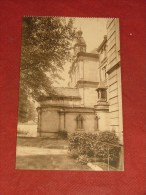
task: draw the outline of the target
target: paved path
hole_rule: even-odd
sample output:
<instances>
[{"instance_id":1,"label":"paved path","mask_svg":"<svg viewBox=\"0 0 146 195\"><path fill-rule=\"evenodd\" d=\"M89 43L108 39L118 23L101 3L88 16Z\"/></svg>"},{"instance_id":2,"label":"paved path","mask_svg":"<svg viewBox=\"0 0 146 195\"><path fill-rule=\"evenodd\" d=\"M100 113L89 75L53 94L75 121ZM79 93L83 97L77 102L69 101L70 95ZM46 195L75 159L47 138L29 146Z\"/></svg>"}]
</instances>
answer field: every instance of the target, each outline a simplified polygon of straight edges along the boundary
<instances>
[{"instance_id":1,"label":"paved path","mask_svg":"<svg viewBox=\"0 0 146 195\"><path fill-rule=\"evenodd\" d=\"M34 155L66 155L67 153L67 149L48 149L44 148L30 147L24 146L20 147L22 146L17 146L16 153L17 156L21 156Z\"/></svg>"}]
</instances>

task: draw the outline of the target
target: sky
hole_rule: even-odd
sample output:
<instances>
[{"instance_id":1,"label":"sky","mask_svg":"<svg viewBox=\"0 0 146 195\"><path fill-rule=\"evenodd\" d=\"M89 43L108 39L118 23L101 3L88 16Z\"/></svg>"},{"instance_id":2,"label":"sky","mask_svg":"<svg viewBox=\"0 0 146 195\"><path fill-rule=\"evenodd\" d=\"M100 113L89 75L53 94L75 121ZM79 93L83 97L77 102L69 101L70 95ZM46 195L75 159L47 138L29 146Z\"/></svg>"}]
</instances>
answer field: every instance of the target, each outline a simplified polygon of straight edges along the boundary
<instances>
[{"instance_id":1,"label":"sky","mask_svg":"<svg viewBox=\"0 0 146 195\"><path fill-rule=\"evenodd\" d=\"M105 18L77 18L76 16L74 23L75 28L77 28L77 30L82 30L83 34L84 35L82 35L85 41L87 46L86 51L87 52L91 52L91 51L99 46L103 40L104 36L104 35L108 34L106 32L106 25L107 19ZM67 87L67 85L69 81L69 77L68 72L71 65L70 63L66 63L64 66L64 70L61 74L62 77L66 79L65 80L61 80L57 81L60 83L54 83L54 86L57 87Z\"/></svg>"}]
</instances>

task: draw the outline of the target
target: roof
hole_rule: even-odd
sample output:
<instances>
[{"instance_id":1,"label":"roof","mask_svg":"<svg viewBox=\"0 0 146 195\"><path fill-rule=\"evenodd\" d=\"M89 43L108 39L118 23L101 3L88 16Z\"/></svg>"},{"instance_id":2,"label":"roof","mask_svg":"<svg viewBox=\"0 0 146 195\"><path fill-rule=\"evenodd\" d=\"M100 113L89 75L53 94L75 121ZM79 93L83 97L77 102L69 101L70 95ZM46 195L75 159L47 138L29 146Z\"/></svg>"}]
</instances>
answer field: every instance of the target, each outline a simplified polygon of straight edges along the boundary
<instances>
[{"instance_id":1,"label":"roof","mask_svg":"<svg viewBox=\"0 0 146 195\"><path fill-rule=\"evenodd\" d=\"M69 98L74 99L81 99L81 97L80 97L78 89L76 88L61 87L55 87L54 89L55 95L49 96L47 97L52 99L56 98L60 98L71 99Z\"/></svg>"},{"instance_id":2,"label":"roof","mask_svg":"<svg viewBox=\"0 0 146 195\"><path fill-rule=\"evenodd\" d=\"M66 96L79 96L79 93L77 88L73 88L63 87L57 87L54 89L57 94L57 95Z\"/></svg>"}]
</instances>

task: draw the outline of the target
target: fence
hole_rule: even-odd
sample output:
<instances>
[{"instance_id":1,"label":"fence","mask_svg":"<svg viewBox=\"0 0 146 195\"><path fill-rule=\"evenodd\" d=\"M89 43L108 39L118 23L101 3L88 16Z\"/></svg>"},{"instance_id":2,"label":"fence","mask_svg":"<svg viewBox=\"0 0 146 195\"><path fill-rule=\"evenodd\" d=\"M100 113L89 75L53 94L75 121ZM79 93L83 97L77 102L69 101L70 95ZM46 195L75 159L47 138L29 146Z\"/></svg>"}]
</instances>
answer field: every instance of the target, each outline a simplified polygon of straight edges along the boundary
<instances>
[{"instance_id":1,"label":"fence","mask_svg":"<svg viewBox=\"0 0 146 195\"><path fill-rule=\"evenodd\" d=\"M124 161L124 157L122 156L124 156L123 151L123 145L121 144L118 145L105 142L99 142L102 144L106 146L107 148L107 170L110 171L110 167L111 163L110 160L111 162L110 158L111 160L111 151L113 148L117 148L118 153L117 156L118 161L118 165L116 169L120 171L123 171L124 169L124 164L123 166L124 162L122 161Z\"/></svg>"}]
</instances>

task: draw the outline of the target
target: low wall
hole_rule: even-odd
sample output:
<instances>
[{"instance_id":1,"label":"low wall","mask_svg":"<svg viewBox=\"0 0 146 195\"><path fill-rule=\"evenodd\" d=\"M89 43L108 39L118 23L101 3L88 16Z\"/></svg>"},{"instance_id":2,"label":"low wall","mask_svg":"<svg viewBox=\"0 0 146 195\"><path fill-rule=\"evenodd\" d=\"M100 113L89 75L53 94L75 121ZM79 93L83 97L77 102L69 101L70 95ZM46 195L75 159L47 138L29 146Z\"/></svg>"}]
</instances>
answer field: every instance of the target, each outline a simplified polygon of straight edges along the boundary
<instances>
[{"instance_id":1,"label":"low wall","mask_svg":"<svg viewBox=\"0 0 146 195\"><path fill-rule=\"evenodd\" d=\"M94 110L93 108L77 107L68 107L64 108L48 106L49 107L41 108L40 107L39 114L38 134L40 136L50 137L59 135L56 133L60 130L65 130L69 133L78 132L94 132L97 130L96 125L97 122L96 119L95 115ZM81 118L82 116L82 122L80 122L78 124L77 117L80 115Z\"/></svg>"},{"instance_id":2,"label":"low wall","mask_svg":"<svg viewBox=\"0 0 146 195\"><path fill-rule=\"evenodd\" d=\"M37 135L37 124L22 124L24 123L20 124L20 122L17 126L17 135L20 136L32 137L36 137Z\"/></svg>"}]
</instances>

